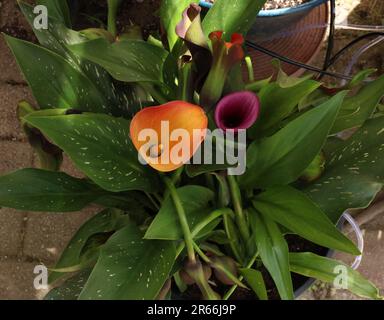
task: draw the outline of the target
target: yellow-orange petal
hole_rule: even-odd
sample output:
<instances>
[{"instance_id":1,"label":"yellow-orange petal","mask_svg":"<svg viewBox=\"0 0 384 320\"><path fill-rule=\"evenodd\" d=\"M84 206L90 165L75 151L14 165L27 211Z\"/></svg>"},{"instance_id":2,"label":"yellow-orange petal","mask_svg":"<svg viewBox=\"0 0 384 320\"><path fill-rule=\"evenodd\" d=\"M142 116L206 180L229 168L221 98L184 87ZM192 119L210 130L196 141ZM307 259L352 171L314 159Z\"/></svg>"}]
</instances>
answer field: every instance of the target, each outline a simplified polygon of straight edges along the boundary
<instances>
[{"instance_id":1,"label":"yellow-orange petal","mask_svg":"<svg viewBox=\"0 0 384 320\"><path fill-rule=\"evenodd\" d=\"M175 170L187 162L195 154L205 137L208 121L207 117L204 111L201 107L182 101L173 101L162 105L146 108L137 113L132 119L130 127L130 134L134 145L143 159L152 167L157 170L163 172L167 172Z\"/></svg>"}]
</instances>

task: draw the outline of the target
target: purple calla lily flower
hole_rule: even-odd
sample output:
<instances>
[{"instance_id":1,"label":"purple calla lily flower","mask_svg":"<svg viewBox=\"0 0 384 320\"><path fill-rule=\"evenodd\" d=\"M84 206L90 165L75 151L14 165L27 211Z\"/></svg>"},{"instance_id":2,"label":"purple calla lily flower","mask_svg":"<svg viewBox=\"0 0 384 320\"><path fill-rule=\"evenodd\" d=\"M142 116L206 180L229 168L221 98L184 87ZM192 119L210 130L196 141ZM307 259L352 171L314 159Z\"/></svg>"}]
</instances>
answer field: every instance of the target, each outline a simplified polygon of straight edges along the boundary
<instances>
[{"instance_id":1,"label":"purple calla lily flower","mask_svg":"<svg viewBox=\"0 0 384 320\"><path fill-rule=\"evenodd\" d=\"M259 99L253 92L247 91L241 91L230 94L226 96L220 100L216 107L215 114L215 121L218 127L223 130L232 129L236 131L240 129L248 129L254 124L258 117L260 108L260 104Z\"/></svg>"}]
</instances>

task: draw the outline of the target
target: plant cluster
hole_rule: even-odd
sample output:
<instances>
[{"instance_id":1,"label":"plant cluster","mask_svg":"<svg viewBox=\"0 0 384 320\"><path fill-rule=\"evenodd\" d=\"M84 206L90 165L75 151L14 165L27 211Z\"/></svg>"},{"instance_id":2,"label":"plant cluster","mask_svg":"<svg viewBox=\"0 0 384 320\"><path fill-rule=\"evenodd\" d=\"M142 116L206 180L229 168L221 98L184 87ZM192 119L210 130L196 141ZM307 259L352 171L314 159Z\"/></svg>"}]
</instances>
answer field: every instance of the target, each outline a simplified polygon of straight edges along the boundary
<instances>
[{"instance_id":1,"label":"plant cluster","mask_svg":"<svg viewBox=\"0 0 384 320\"><path fill-rule=\"evenodd\" d=\"M347 288L355 294L373 299L380 298L376 287L357 272L341 262L310 252L290 252L287 235L296 235L318 246L357 255L361 254L354 244L335 225L346 209L367 207L382 188L384 180L384 120L381 99L384 94L384 76L367 82L372 70L359 73L344 87L328 88L309 75L299 78L286 75L276 62L276 76L256 82L253 76L254 65L246 55L243 39L266 0L218 0L205 16L195 0L164 0L161 7L162 37L150 36L147 41L132 33L116 34L116 15L120 1L109 0L108 29L72 30L66 1L38 1L49 8L49 29L34 29L40 45L5 36L36 99L36 107L22 101L17 108L20 121L30 142L40 159L40 168L27 168L0 177L0 205L21 210L56 212L79 211L93 202L104 209L84 224L70 242L55 267L51 269L50 282L67 280L48 294L47 299L168 299L185 297L196 288L204 299L229 299L240 287L260 299L268 299L273 288L266 283L266 276L272 279L281 299L295 299L292 273L332 283L338 275L334 272L341 264L347 272ZM206 144L208 129L232 133L234 137L246 131L246 142L231 141L230 149L246 151L246 172L238 176L230 174L233 163L187 163ZM188 134L181 141L168 138L152 143L152 135L161 134L161 122L168 122L171 131L181 129ZM60 171L64 153L87 178L78 179ZM29 4L20 1L21 9L32 26L36 15ZM164 161L175 146L190 155ZM140 138L141 133L148 129L150 144ZM211 141L214 149L220 147L221 141L216 137ZM351 129L348 139L338 133ZM249 71L244 81L244 69Z\"/></svg>"}]
</instances>

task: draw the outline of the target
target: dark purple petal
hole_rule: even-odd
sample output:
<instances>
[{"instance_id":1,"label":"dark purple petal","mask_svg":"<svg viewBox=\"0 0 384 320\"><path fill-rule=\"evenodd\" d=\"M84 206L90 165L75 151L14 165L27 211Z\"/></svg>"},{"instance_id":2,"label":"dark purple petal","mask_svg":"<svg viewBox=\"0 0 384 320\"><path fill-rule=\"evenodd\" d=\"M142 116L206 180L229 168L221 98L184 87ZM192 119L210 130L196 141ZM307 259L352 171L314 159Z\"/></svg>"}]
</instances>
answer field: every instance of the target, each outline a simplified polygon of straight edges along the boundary
<instances>
[{"instance_id":1,"label":"dark purple petal","mask_svg":"<svg viewBox=\"0 0 384 320\"><path fill-rule=\"evenodd\" d=\"M259 114L260 104L258 97L252 92L248 91L243 91L230 94L221 99L216 107L215 114L215 119L216 123L219 128L224 130L229 129L239 130L240 129L247 129L253 125L257 119Z\"/></svg>"}]
</instances>

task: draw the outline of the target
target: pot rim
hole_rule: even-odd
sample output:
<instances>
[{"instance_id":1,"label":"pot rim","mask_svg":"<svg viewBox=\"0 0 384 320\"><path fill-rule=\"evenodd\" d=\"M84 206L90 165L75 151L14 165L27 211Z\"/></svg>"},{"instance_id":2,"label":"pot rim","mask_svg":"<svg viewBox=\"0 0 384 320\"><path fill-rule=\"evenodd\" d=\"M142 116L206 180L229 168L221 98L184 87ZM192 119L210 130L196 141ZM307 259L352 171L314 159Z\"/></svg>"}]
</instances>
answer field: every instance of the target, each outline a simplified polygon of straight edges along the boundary
<instances>
[{"instance_id":1,"label":"pot rim","mask_svg":"<svg viewBox=\"0 0 384 320\"><path fill-rule=\"evenodd\" d=\"M324 3L328 2L330 0L310 0L309 2L293 7L276 9L268 10L261 10L258 15L260 17L273 17L287 15L302 12L313 8ZM210 8L214 5L213 4L205 1L206 0L200 0L200 6L202 6L206 8Z\"/></svg>"}]
</instances>

